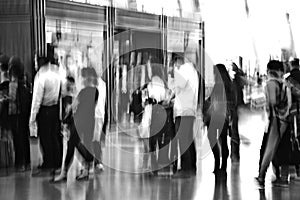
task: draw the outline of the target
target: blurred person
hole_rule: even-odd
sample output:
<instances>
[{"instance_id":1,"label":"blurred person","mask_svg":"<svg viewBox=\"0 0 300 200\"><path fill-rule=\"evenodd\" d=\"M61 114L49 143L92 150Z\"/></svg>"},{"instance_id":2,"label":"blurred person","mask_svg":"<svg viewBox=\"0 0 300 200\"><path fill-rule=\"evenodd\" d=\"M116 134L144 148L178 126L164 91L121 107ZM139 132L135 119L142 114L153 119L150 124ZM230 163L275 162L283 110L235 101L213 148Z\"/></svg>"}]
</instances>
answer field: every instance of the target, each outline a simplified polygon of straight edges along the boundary
<instances>
[{"instance_id":1,"label":"blurred person","mask_svg":"<svg viewBox=\"0 0 300 200\"><path fill-rule=\"evenodd\" d=\"M181 171L177 172L174 176L176 178L183 178L188 177L191 175L195 175L197 170L196 164L197 162L196 150L194 140L194 135L193 130L195 118L197 110L198 95L199 79L198 74L193 64L189 62L184 63L183 57L176 57L175 60L174 79L175 97L174 106L175 128L175 133L179 143L181 163Z\"/></svg>"},{"instance_id":2,"label":"blurred person","mask_svg":"<svg viewBox=\"0 0 300 200\"><path fill-rule=\"evenodd\" d=\"M98 87L97 85L94 86L98 88L99 94L98 101L97 101L95 113L95 125L93 142L93 146L95 155L95 159L94 166L96 171L103 171L104 169L102 161L102 151L101 138L104 138L104 134L106 134L107 122L105 119L106 113L107 115L106 102L106 84L101 77L100 75L97 82L94 83L98 83ZM93 69L94 72L93 75L95 79L97 79L97 75Z\"/></svg>"},{"instance_id":3,"label":"blurred person","mask_svg":"<svg viewBox=\"0 0 300 200\"><path fill-rule=\"evenodd\" d=\"M239 69L237 65L234 63L232 63L232 69L235 73L234 77L232 81L232 91L234 96L234 100L232 106L234 106L232 110L230 131L231 143L231 158L232 162L239 162L240 158L240 139L238 125L238 110L240 107L244 105L243 86L244 88L245 82L243 79L243 75L244 75L243 71Z\"/></svg>"},{"instance_id":4,"label":"blurred person","mask_svg":"<svg viewBox=\"0 0 300 200\"><path fill-rule=\"evenodd\" d=\"M166 99L166 90L165 83L163 80L162 66L158 64L152 64L151 69L152 67L152 76L151 80L147 85L147 90L148 96L145 103L147 105L152 105L150 110L147 110L152 113L149 116L150 119L148 119L150 123L149 132L149 136L147 134L146 137L147 139L149 137L149 145L145 144L144 149L146 154L150 152L151 168L154 174L156 174L158 169L157 154L156 155L157 143L161 148L160 142L161 130L163 129L163 125L160 123L164 123L166 119L163 113L159 113L163 110L155 109L158 107L154 106L161 103ZM148 157L146 156L144 159L144 167L147 168ZM147 142L146 138L143 142Z\"/></svg>"},{"instance_id":5,"label":"blurred person","mask_svg":"<svg viewBox=\"0 0 300 200\"><path fill-rule=\"evenodd\" d=\"M299 60L300 59L296 58L290 62L290 72L286 78L286 80L289 85L291 89L292 97L292 103L290 111L290 122L291 126L289 130L292 134L285 134L287 135L286 142L285 146L290 147L290 145L294 145L293 143L291 144L290 142L291 138L294 142L299 144L299 133L298 129L300 122L300 118L299 120L300 114L299 115L300 109L299 111L300 103L300 75L299 64ZM291 164L295 164L296 171L296 175L295 180L299 181L300 179L300 172L299 159L295 158L299 156L298 154L295 155L291 154L290 162ZM293 146L293 148L298 148L298 152L300 150L298 144L298 147ZM283 148L284 151L287 148Z\"/></svg>"},{"instance_id":6,"label":"blurred person","mask_svg":"<svg viewBox=\"0 0 300 200\"><path fill-rule=\"evenodd\" d=\"M32 102L30 119L29 124L31 130L35 130L37 126L37 133L34 131L31 132L31 136L35 137L39 137L42 150L43 154L43 163L40 168L43 170L52 170L59 169L61 164L62 154L61 144L62 142L60 134L60 108L59 104L61 95L61 90L62 86L61 79L59 75L58 66L51 64L49 59L45 57L40 57L38 60L39 65L39 70L36 75L34 82Z\"/></svg>"},{"instance_id":7,"label":"blurred person","mask_svg":"<svg viewBox=\"0 0 300 200\"><path fill-rule=\"evenodd\" d=\"M72 123L72 105L74 97L75 87L75 81L73 77L69 76L68 75L66 82L66 84L64 86L64 92L62 95L62 129L63 135L65 140L68 141L70 137L70 127ZM58 182L61 181L66 180L67 175L65 172L65 159L62 159L63 161L61 172L61 174L57 177L54 178L54 182ZM68 147L63 149L67 149L68 151Z\"/></svg>"},{"instance_id":8,"label":"blurred person","mask_svg":"<svg viewBox=\"0 0 300 200\"><path fill-rule=\"evenodd\" d=\"M0 56L0 130L1 128L0 133L1 134L0 137L4 137L4 134L7 134L9 130L8 108L9 106L8 102L9 84L9 76L8 71L9 67L8 65L9 61L9 57L3 54L3 55Z\"/></svg>"},{"instance_id":9,"label":"blurred person","mask_svg":"<svg viewBox=\"0 0 300 200\"><path fill-rule=\"evenodd\" d=\"M92 68L83 68L81 71L81 75L83 79L83 87L72 103L72 111L69 111L70 119L68 126L70 130L70 137L68 142L67 153L65 160L64 166L64 170L59 177L54 178L54 182L66 181L67 177L67 173L72 163L72 160L74 156L75 148L79 151L84 160L84 169L82 169L80 174L76 178L76 180L89 180L89 170L94 160L92 142L94 137L95 119L95 110L97 103L99 95L98 89L96 88L97 82L94 75L95 73Z\"/></svg>"},{"instance_id":10,"label":"blurred person","mask_svg":"<svg viewBox=\"0 0 300 200\"><path fill-rule=\"evenodd\" d=\"M214 75L215 83L213 88L211 94L205 102L204 105L204 122L208 128L208 139L215 159L214 170L213 172L217 175L219 174L221 175L226 174L227 166L227 161L229 154L228 146L227 141L227 134L228 134L230 118L232 117L233 109L235 108L233 92L232 86L232 82L228 73L224 65L222 64L218 64L214 66ZM222 158L222 163L220 167L220 155ZM218 113L217 117L212 113Z\"/></svg>"},{"instance_id":11,"label":"blurred person","mask_svg":"<svg viewBox=\"0 0 300 200\"><path fill-rule=\"evenodd\" d=\"M257 183L260 188L264 188L265 179L266 173L270 163L273 159L278 147L280 140L286 132L288 124L286 121L286 119L289 113L289 109L291 101L290 97L290 93L288 88L283 82L283 78L282 78L284 71L283 65L281 61L270 60L267 66L268 79L265 87L266 99L266 110L268 114L269 119L267 132L264 135L262 146L260 152L259 171L259 175L255 178ZM287 184L286 179L279 184ZM287 169L282 169L285 174ZM277 178L280 175L276 174ZM287 168L284 165L283 168ZM277 174L279 171L277 168Z\"/></svg>"},{"instance_id":12,"label":"blurred person","mask_svg":"<svg viewBox=\"0 0 300 200\"><path fill-rule=\"evenodd\" d=\"M20 58L13 56L10 58L9 65L10 82L9 87L9 117L11 125L11 128L13 135L15 151L15 164L17 171L22 172L26 170L30 169L30 157L29 134L29 128L28 123L30 114L31 98L30 88L27 87L24 78L24 66L20 59Z\"/></svg>"}]
</instances>

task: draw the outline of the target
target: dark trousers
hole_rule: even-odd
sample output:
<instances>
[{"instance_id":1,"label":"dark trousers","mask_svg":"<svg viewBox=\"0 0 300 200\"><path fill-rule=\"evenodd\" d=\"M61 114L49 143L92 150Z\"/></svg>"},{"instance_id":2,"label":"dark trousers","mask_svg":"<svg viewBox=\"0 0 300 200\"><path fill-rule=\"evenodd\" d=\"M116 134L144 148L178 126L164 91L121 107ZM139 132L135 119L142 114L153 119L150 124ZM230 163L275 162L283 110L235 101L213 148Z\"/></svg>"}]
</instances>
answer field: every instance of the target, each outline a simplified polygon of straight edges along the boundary
<instances>
[{"instance_id":1,"label":"dark trousers","mask_svg":"<svg viewBox=\"0 0 300 200\"><path fill-rule=\"evenodd\" d=\"M211 146L215 161L215 168L214 170L215 172L220 169L224 170L226 170L227 166L227 161L229 154L229 152L227 140L227 133L229 125L227 120L225 120L225 121L222 128L220 125L219 129L215 127L209 128L208 133L208 137L210 145ZM220 155L222 158L222 164L221 169L220 166ZM217 134L219 130L219 138Z\"/></svg>"},{"instance_id":2,"label":"dark trousers","mask_svg":"<svg viewBox=\"0 0 300 200\"><path fill-rule=\"evenodd\" d=\"M60 107L56 105L54 105L56 106L43 106L40 108L37 120L38 130L38 134L40 138L40 143L42 148L43 156L43 168L51 168L51 169L60 167L62 158L62 138L60 132L59 108Z\"/></svg>"},{"instance_id":3,"label":"dark trousers","mask_svg":"<svg viewBox=\"0 0 300 200\"><path fill-rule=\"evenodd\" d=\"M181 166L181 170L183 171L196 172L196 164L197 160L196 155L196 150L193 135L193 129L195 118L196 117L190 116L180 116L175 118L175 129L176 137L174 138L178 138L179 146L180 150Z\"/></svg>"},{"instance_id":4,"label":"dark trousers","mask_svg":"<svg viewBox=\"0 0 300 200\"><path fill-rule=\"evenodd\" d=\"M75 126L73 121L73 123L70 126L70 136L69 140L67 144L67 152L65 160L65 170L67 171L69 168L72 162L74 156L75 148L77 148L77 149L82 156L84 158L85 162L89 163L93 161L94 159L94 157L86 147L82 143Z\"/></svg>"},{"instance_id":5,"label":"dark trousers","mask_svg":"<svg viewBox=\"0 0 300 200\"><path fill-rule=\"evenodd\" d=\"M10 116L11 128L11 132L12 130L14 144L15 154L15 166L17 167L26 166L30 164L30 154L29 135L29 131L28 122L25 118L20 115L12 115L14 116Z\"/></svg>"},{"instance_id":6,"label":"dark trousers","mask_svg":"<svg viewBox=\"0 0 300 200\"><path fill-rule=\"evenodd\" d=\"M232 115L232 123L230 128L231 138L231 158L234 159L239 160L240 156L240 139L238 127L238 114L237 110L235 110Z\"/></svg>"}]
</instances>

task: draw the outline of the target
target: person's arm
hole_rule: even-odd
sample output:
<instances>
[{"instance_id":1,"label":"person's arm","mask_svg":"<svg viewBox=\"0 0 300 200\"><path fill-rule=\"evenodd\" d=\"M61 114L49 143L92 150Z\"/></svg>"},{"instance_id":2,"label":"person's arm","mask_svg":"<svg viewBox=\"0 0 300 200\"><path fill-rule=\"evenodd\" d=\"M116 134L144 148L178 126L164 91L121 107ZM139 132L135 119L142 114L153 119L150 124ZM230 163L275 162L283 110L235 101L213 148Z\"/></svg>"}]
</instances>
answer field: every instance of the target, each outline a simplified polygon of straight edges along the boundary
<instances>
[{"instance_id":1,"label":"person's arm","mask_svg":"<svg viewBox=\"0 0 300 200\"><path fill-rule=\"evenodd\" d=\"M278 85L275 81L268 81L266 85L266 90L267 94L266 92L267 101L270 106L275 106L277 103L277 98L279 90Z\"/></svg>"},{"instance_id":2,"label":"person's arm","mask_svg":"<svg viewBox=\"0 0 300 200\"><path fill-rule=\"evenodd\" d=\"M41 81L41 77L38 73L37 76L35 78L34 84L32 101L31 112L29 123L30 127L32 127L32 129L37 129L35 128L36 124L36 117L38 113L42 102L44 91L44 83L42 79ZM35 130L32 134L31 132L31 136L37 136L37 134Z\"/></svg>"},{"instance_id":3,"label":"person's arm","mask_svg":"<svg viewBox=\"0 0 300 200\"><path fill-rule=\"evenodd\" d=\"M180 91L180 90L185 88L188 82L186 78L184 73L184 69L182 69L183 65L180 69L175 68L174 73L174 84L175 90Z\"/></svg>"},{"instance_id":4,"label":"person's arm","mask_svg":"<svg viewBox=\"0 0 300 200\"><path fill-rule=\"evenodd\" d=\"M106 92L102 92L102 94L95 98L98 98L98 100L96 104L95 111L95 121L94 134L93 141L100 141L100 138L104 121L104 116L105 104ZM100 88L101 92L102 90L106 91L106 88ZM97 91L96 93L98 93Z\"/></svg>"}]
</instances>

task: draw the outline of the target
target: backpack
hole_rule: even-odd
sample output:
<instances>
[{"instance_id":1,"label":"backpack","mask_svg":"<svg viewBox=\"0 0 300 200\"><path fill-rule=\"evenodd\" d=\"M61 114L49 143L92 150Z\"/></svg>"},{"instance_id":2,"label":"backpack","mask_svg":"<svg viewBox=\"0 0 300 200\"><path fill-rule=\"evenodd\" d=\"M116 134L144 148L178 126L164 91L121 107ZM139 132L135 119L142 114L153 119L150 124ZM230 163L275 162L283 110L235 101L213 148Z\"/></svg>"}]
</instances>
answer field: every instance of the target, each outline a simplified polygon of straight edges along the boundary
<instances>
[{"instance_id":1,"label":"backpack","mask_svg":"<svg viewBox=\"0 0 300 200\"><path fill-rule=\"evenodd\" d=\"M291 106L291 91L286 82L274 79L270 81L275 81L277 84L279 88L279 92L276 97L276 103L274 107L275 115L281 119L282 120L286 120L289 114Z\"/></svg>"}]
</instances>

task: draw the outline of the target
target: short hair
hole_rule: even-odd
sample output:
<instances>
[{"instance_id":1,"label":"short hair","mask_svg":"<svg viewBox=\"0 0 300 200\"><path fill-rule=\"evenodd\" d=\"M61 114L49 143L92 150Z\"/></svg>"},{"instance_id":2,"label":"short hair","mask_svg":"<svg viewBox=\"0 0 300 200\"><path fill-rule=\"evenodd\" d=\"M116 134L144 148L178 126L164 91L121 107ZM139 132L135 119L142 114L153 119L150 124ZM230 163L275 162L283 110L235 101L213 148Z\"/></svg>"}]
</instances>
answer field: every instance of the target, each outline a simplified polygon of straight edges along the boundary
<instances>
[{"instance_id":1,"label":"short hair","mask_svg":"<svg viewBox=\"0 0 300 200\"><path fill-rule=\"evenodd\" d=\"M275 71L279 71L284 72L284 68L283 63L277 60L271 60L267 65L267 69L270 70Z\"/></svg>"},{"instance_id":2,"label":"short hair","mask_svg":"<svg viewBox=\"0 0 300 200\"><path fill-rule=\"evenodd\" d=\"M292 67L296 67L299 68L299 59L298 58L294 58L291 62Z\"/></svg>"},{"instance_id":3,"label":"short hair","mask_svg":"<svg viewBox=\"0 0 300 200\"><path fill-rule=\"evenodd\" d=\"M1 56L0 54L1 71L8 71L9 67L8 62L9 64L9 57L7 55L3 54Z\"/></svg>"},{"instance_id":4,"label":"short hair","mask_svg":"<svg viewBox=\"0 0 300 200\"><path fill-rule=\"evenodd\" d=\"M74 82L75 84L75 79L71 76L67 76L67 78L66 78L68 82L73 84Z\"/></svg>"},{"instance_id":5,"label":"short hair","mask_svg":"<svg viewBox=\"0 0 300 200\"><path fill-rule=\"evenodd\" d=\"M98 85L98 78L96 70L92 67L85 67L87 68L83 68L81 71L81 76L87 80L87 81L91 82L95 85Z\"/></svg>"},{"instance_id":6,"label":"short hair","mask_svg":"<svg viewBox=\"0 0 300 200\"><path fill-rule=\"evenodd\" d=\"M178 54L174 55L174 63L179 62L179 63L184 64L184 57L181 55Z\"/></svg>"},{"instance_id":7,"label":"short hair","mask_svg":"<svg viewBox=\"0 0 300 200\"><path fill-rule=\"evenodd\" d=\"M41 56L42 57L38 57L37 61L39 69L40 68L45 65L49 63L50 61L51 60L47 57Z\"/></svg>"},{"instance_id":8,"label":"short hair","mask_svg":"<svg viewBox=\"0 0 300 200\"><path fill-rule=\"evenodd\" d=\"M24 66L20 58L16 56L12 56L9 61L9 72L10 76L11 76L15 77L19 79L23 79L24 77Z\"/></svg>"}]
</instances>

